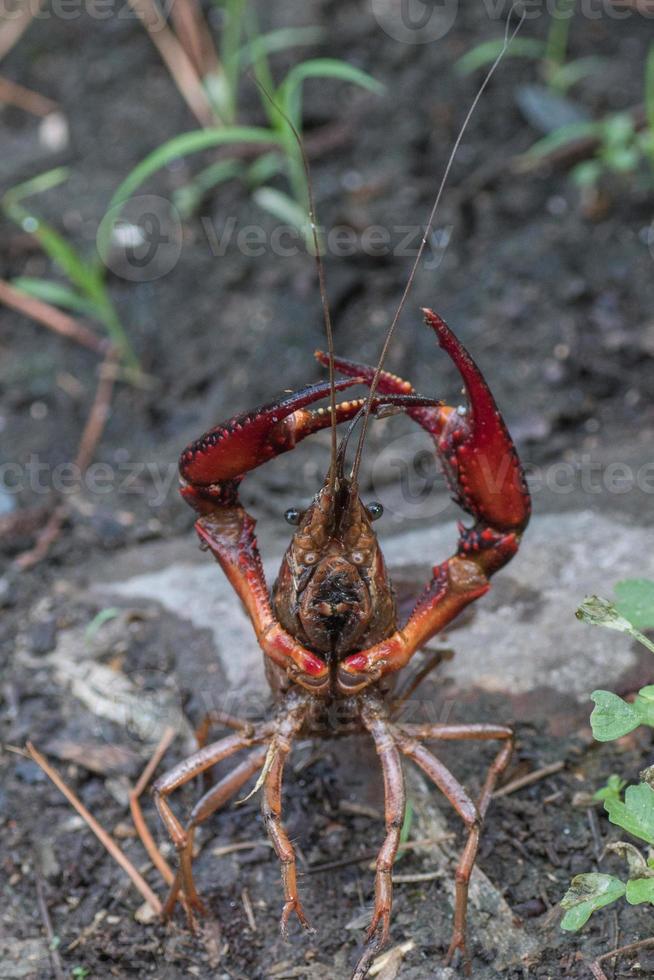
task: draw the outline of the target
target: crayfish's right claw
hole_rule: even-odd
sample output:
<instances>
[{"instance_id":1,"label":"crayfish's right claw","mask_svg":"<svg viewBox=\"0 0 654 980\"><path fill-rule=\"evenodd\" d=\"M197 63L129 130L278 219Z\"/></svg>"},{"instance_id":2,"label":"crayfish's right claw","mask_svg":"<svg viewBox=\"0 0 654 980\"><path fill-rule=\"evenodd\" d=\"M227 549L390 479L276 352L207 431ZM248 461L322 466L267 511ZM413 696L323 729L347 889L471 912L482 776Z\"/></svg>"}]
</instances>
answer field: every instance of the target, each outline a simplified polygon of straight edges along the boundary
<instances>
[{"instance_id":1,"label":"crayfish's right claw","mask_svg":"<svg viewBox=\"0 0 654 980\"><path fill-rule=\"evenodd\" d=\"M200 513L208 513L216 506L234 506L237 502L236 490L244 474L278 455L294 448L296 444L308 435L329 425L331 417L327 409L309 410L307 406L328 396L331 390L328 381L313 385L249 412L240 414L213 428L187 447L181 455L179 465L181 484L180 492L186 501ZM336 408L339 421L344 421L354 416L359 409L360 401L344 402ZM360 382L359 378L336 381L335 388L340 391Z\"/></svg>"}]
</instances>

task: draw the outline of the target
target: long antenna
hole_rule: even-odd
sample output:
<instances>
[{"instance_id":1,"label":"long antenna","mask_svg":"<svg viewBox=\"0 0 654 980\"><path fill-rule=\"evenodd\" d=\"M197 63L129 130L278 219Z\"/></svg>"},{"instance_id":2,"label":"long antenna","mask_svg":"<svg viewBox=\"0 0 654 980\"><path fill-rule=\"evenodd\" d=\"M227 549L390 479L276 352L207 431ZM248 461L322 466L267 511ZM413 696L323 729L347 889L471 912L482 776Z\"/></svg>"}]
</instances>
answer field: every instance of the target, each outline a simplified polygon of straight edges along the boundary
<instances>
[{"instance_id":1,"label":"long antenna","mask_svg":"<svg viewBox=\"0 0 654 980\"><path fill-rule=\"evenodd\" d=\"M517 4L511 8L506 22L504 42L501 50L494 61L479 88L463 122L448 159L446 167L437 192L419 248L398 306L385 338L377 366L370 387L363 417L362 425L350 478L354 484L357 480L373 401L393 334L414 282L419 265L430 234L446 183L461 142L473 114L487 86L511 43L522 26L526 15L523 8L518 24L509 35L509 25Z\"/></svg>"},{"instance_id":2,"label":"long antenna","mask_svg":"<svg viewBox=\"0 0 654 980\"><path fill-rule=\"evenodd\" d=\"M318 232L314 197L310 167L303 140L291 118L276 102L259 80L252 76L257 86L271 105L281 116L290 128L300 151L307 186L308 208L317 269L319 287L328 351L328 372L330 388L331 444L331 460L329 482L330 493L333 494L336 476L337 444L336 399L333 329L326 288L324 266Z\"/></svg>"}]
</instances>

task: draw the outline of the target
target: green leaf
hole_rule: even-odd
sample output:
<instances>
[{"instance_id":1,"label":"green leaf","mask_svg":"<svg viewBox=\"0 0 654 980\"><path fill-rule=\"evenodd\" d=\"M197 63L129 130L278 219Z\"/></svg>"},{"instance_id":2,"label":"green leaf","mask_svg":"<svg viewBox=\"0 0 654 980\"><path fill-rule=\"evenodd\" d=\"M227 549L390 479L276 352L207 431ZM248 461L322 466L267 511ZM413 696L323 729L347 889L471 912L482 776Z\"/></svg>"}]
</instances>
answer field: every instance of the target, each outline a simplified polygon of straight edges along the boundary
<instances>
[{"instance_id":1,"label":"green leaf","mask_svg":"<svg viewBox=\"0 0 654 980\"><path fill-rule=\"evenodd\" d=\"M52 227L30 212L21 202L27 195L51 189L66 179L68 172L65 168L58 168L39 175L31 180L16 186L6 193L2 199L3 210L13 220L36 238L45 252L70 280L86 297L93 308L93 314L105 327L115 345L122 353L127 363L138 373L138 361L132 350L126 333L114 308L104 280L105 267L95 261L88 261Z\"/></svg>"},{"instance_id":2,"label":"green leaf","mask_svg":"<svg viewBox=\"0 0 654 980\"><path fill-rule=\"evenodd\" d=\"M5 192L2 201L3 208L8 211L13 205L17 204L26 197L45 192L66 181L70 175L70 170L66 167L59 167L42 173L20 184L14 186Z\"/></svg>"},{"instance_id":3,"label":"green leaf","mask_svg":"<svg viewBox=\"0 0 654 980\"><path fill-rule=\"evenodd\" d=\"M178 210L182 219L188 218L196 211L205 195L221 184L240 176L243 172L244 168L241 162L231 158L218 161L201 171L187 184L174 191L172 199L174 205Z\"/></svg>"},{"instance_id":4,"label":"green leaf","mask_svg":"<svg viewBox=\"0 0 654 980\"><path fill-rule=\"evenodd\" d=\"M628 703L612 692L597 690L590 695L596 706L591 713L590 722L595 739L602 742L614 740L632 731L641 724L641 718L634 706Z\"/></svg>"},{"instance_id":5,"label":"green leaf","mask_svg":"<svg viewBox=\"0 0 654 980\"><path fill-rule=\"evenodd\" d=\"M617 113L607 118L602 124L603 132L603 139L608 146L614 148L622 148L629 143L633 136L635 131L634 121L630 113Z\"/></svg>"},{"instance_id":6,"label":"green leaf","mask_svg":"<svg viewBox=\"0 0 654 980\"><path fill-rule=\"evenodd\" d=\"M638 150L633 147L625 147L608 150L604 153L604 158L608 167L616 173L632 173L637 170L640 160L640 156Z\"/></svg>"},{"instance_id":7,"label":"green leaf","mask_svg":"<svg viewBox=\"0 0 654 980\"><path fill-rule=\"evenodd\" d=\"M548 79L551 86L560 92L565 92L583 78L595 73L602 69L609 59L591 55L587 57L576 59L553 69L549 74Z\"/></svg>"},{"instance_id":8,"label":"green leaf","mask_svg":"<svg viewBox=\"0 0 654 980\"><path fill-rule=\"evenodd\" d=\"M654 581L642 578L624 580L616 583L614 591L616 595L616 607L619 613L627 619L636 629L643 629L654 628Z\"/></svg>"},{"instance_id":9,"label":"green leaf","mask_svg":"<svg viewBox=\"0 0 654 980\"><path fill-rule=\"evenodd\" d=\"M496 38L484 42L474 47L455 62L454 68L460 75L464 76L493 63L505 47L504 39ZM546 49L544 43L536 39L515 37L506 53L506 57L522 57L535 60L540 58Z\"/></svg>"},{"instance_id":10,"label":"green leaf","mask_svg":"<svg viewBox=\"0 0 654 980\"><path fill-rule=\"evenodd\" d=\"M644 903L649 903L654 905L654 877L632 878L627 883L625 896L627 901L633 905Z\"/></svg>"},{"instance_id":11,"label":"green leaf","mask_svg":"<svg viewBox=\"0 0 654 980\"><path fill-rule=\"evenodd\" d=\"M101 253L107 248L115 214L114 209L123 203L134 194L149 177L179 158L218 146L239 143L280 144L280 137L270 129L259 127L228 126L220 128L211 128L183 133L162 144L146 157L127 175L113 194L101 223L98 235L98 243Z\"/></svg>"},{"instance_id":12,"label":"green leaf","mask_svg":"<svg viewBox=\"0 0 654 980\"><path fill-rule=\"evenodd\" d=\"M307 213L293 198L281 191L270 187L261 187L254 192L252 196L254 201L262 208L283 222L299 229L305 235L310 234L310 219Z\"/></svg>"},{"instance_id":13,"label":"green leaf","mask_svg":"<svg viewBox=\"0 0 654 980\"><path fill-rule=\"evenodd\" d=\"M248 167L245 179L249 187L255 188L269 180L280 173L284 168L284 159L278 152L271 152L269 153L263 153Z\"/></svg>"},{"instance_id":14,"label":"green leaf","mask_svg":"<svg viewBox=\"0 0 654 980\"><path fill-rule=\"evenodd\" d=\"M626 893L626 885L619 879L610 875L598 873L588 873L578 875L573 878L570 887L559 904L567 911L561 923L561 928L567 931L576 931L583 927L593 912L615 901Z\"/></svg>"},{"instance_id":15,"label":"green leaf","mask_svg":"<svg viewBox=\"0 0 654 980\"><path fill-rule=\"evenodd\" d=\"M598 183L602 173L603 167L600 161L596 160L587 160L578 164L572 169L571 176L574 183L583 188L592 187Z\"/></svg>"},{"instance_id":16,"label":"green leaf","mask_svg":"<svg viewBox=\"0 0 654 980\"><path fill-rule=\"evenodd\" d=\"M645 724L654 728L654 685L649 685L640 689L634 701L633 706L639 716L641 724Z\"/></svg>"},{"instance_id":17,"label":"green leaf","mask_svg":"<svg viewBox=\"0 0 654 980\"><path fill-rule=\"evenodd\" d=\"M287 114L296 126L300 126L302 111L302 85L308 78L329 78L357 85L379 95L384 93L384 86L369 74L341 60L328 58L320 58L305 61L291 69L277 91L277 96Z\"/></svg>"},{"instance_id":18,"label":"green leaf","mask_svg":"<svg viewBox=\"0 0 654 980\"><path fill-rule=\"evenodd\" d=\"M284 28L262 34L250 41L242 47L239 56L242 71L256 62L259 58L289 49L289 48L315 44L321 40L325 32L323 28L316 26L310 27Z\"/></svg>"},{"instance_id":19,"label":"green leaf","mask_svg":"<svg viewBox=\"0 0 654 980\"><path fill-rule=\"evenodd\" d=\"M61 283L44 279L24 276L15 278L10 282L13 286L26 294L55 306L73 311L88 316L97 316L97 310L93 303L86 299L69 287Z\"/></svg>"},{"instance_id":20,"label":"green leaf","mask_svg":"<svg viewBox=\"0 0 654 980\"><path fill-rule=\"evenodd\" d=\"M641 783L635 786L627 787L624 803L614 798L605 800L604 805L610 821L650 844L654 844L654 790L647 783Z\"/></svg>"},{"instance_id":21,"label":"green leaf","mask_svg":"<svg viewBox=\"0 0 654 980\"><path fill-rule=\"evenodd\" d=\"M591 121L573 123L560 127L532 145L523 156L528 161L534 161L581 138L590 137L601 137L602 133L601 124Z\"/></svg>"},{"instance_id":22,"label":"green leaf","mask_svg":"<svg viewBox=\"0 0 654 980\"><path fill-rule=\"evenodd\" d=\"M654 134L654 44L650 44L646 61L645 80L645 103L647 122L647 130L650 135ZM654 167L654 145L650 142L649 152L651 165Z\"/></svg>"},{"instance_id":23,"label":"green leaf","mask_svg":"<svg viewBox=\"0 0 654 980\"><path fill-rule=\"evenodd\" d=\"M400 844L406 844L410 837L414 816L414 808L411 800L409 799L406 803L403 822L400 834ZM404 858L408 852L407 850L401 848L396 859L396 863Z\"/></svg>"},{"instance_id":24,"label":"green leaf","mask_svg":"<svg viewBox=\"0 0 654 980\"><path fill-rule=\"evenodd\" d=\"M601 801L611 798L616 798L620 799L622 791L626 784L626 781L616 774L612 774L607 780L605 786L597 790L593 795L593 799Z\"/></svg>"}]
</instances>

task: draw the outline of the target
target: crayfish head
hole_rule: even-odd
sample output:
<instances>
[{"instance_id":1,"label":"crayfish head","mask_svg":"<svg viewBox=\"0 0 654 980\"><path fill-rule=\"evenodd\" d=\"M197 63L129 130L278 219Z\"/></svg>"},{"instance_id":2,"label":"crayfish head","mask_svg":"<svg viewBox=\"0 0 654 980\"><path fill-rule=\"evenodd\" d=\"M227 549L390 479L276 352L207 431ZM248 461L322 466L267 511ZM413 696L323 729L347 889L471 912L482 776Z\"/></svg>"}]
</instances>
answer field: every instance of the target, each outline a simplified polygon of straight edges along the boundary
<instances>
[{"instance_id":1,"label":"crayfish head","mask_svg":"<svg viewBox=\"0 0 654 980\"><path fill-rule=\"evenodd\" d=\"M379 512L379 504L368 509L360 499L357 486L341 475L334 484L327 480L303 515L298 515L298 525L284 558L274 590L275 612L281 624L301 642L333 663L390 635L395 629L395 602L380 546L371 521Z\"/></svg>"}]
</instances>

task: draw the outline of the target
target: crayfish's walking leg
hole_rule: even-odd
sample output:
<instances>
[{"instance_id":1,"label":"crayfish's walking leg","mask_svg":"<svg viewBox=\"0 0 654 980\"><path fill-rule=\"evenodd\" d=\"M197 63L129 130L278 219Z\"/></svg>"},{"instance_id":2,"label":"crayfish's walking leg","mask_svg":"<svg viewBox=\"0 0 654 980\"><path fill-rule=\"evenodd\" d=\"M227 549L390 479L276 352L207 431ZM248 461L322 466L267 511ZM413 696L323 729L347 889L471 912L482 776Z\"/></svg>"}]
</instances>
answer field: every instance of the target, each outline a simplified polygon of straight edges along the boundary
<instances>
[{"instance_id":1,"label":"crayfish's walking leg","mask_svg":"<svg viewBox=\"0 0 654 980\"><path fill-rule=\"evenodd\" d=\"M364 725L373 738L380 761L384 779L386 836L377 857L376 866L374 914L366 938L366 943L371 944L381 924L381 928L376 948L384 947L388 939L392 901L392 869L399 845L406 804L405 784L400 754L394 740L390 725L381 715L376 705L364 705L361 716Z\"/></svg>"},{"instance_id":2,"label":"crayfish's walking leg","mask_svg":"<svg viewBox=\"0 0 654 980\"><path fill-rule=\"evenodd\" d=\"M198 750L203 748L209 743L209 735L212 728L226 728L249 735L254 734L254 725L250 722L218 710L213 710L206 713L201 719L194 732ZM203 784L206 793L212 787L212 773L208 768L203 774Z\"/></svg>"},{"instance_id":3,"label":"crayfish's walking leg","mask_svg":"<svg viewBox=\"0 0 654 980\"><path fill-rule=\"evenodd\" d=\"M212 710L203 716L195 731L195 736L198 748L201 749L207 744L211 729L215 727L222 728L228 728L246 734L254 734L254 724L246 720L234 716L222 711Z\"/></svg>"},{"instance_id":4,"label":"crayfish's walking leg","mask_svg":"<svg viewBox=\"0 0 654 980\"><path fill-rule=\"evenodd\" d=\"M228 801L264 763L267 749L263 746L251 752L245 760L204 795L192 810L190 819L186 829L175 815L168 801L168 796L175 790L222 760L245 748L267 740L272 733L272 726L266 725L261 727L254 735L248 734L230 735L200 750L176 766L168 773L158 779L153 790L156 805L161 818L178 852L179 868L164 906L163 914L166 918L171 915L181 888L185 897L189 927L194 930L192 910L205 911L195 887L192 870L192 852L195 827Z\"/></svg>"},{"instance_id":5,"label":"crayfish's walking leg","mask_svg":"<svg viewBox=\"0 0 654 980\"><path fill-rule=\"evenodd\" d=\"M390 725L380 713L380 705L371 702L364 705L361 714L363 724L373 738L380 761L384 780L386 836L377 857L375 883L375 899L373 916L366 938L365 948L355 968L352 980L363 980L367 975L372 958L388 941L392 903L392 870L399 845L406 805L405 786L400 754L394 740Z\"/></svg>"},{"instance_id":6,"label":"crayfish's walking leg","mask_svg":"<svg viewBox=\"0 0 654 980\"><path fill-rule=\"evenodd\" d=\"M282 782L285 764L291 749L293 739L300 729L307 713L310 704L300 702L295 711L290 709L279 724L269 749L265 765L262 798L262 813L267 831L281 865L282 881L285 901L282 913L280 925L282 936L287 939L289 917L294 911L302 926L308 930L312 930L298 896L295 852L282 822L281 815Z\"/></svg>"},{"instance_id":7,"label":"crayfish's walking leg","mask_svg":"<svg viewBox=\"0 0 654 980\"><path fill-rule=\"evenodd\" d=\"M434 782L459 813L469 831L467 840L456 870L456 883L454 929L446 959L449 963L457 950L461 951L468 971L470 968L466 945L467 906L469 882L477 854L482 823L490 802L495 785L507 767L513 751L513 730L506 726L483 724L463 724L457 725L435 724L397 726L396 739L402 751L416 762ZM476 806L463 787L436 757L416 740L501 740L503 743L490 766Z\"/></svg>"}]
</instances>

